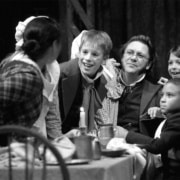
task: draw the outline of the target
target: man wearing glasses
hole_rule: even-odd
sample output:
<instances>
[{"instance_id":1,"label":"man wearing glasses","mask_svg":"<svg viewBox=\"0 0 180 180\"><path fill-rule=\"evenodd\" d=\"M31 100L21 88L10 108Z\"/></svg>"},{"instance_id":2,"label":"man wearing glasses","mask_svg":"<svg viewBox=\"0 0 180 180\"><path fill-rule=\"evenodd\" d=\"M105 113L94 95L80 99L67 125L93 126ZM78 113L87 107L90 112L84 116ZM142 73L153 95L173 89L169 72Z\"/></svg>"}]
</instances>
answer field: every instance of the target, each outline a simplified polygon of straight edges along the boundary
<instances>
[{"instance_id":1,"label":"man wearing glasses","mask_svg":"<svg viewBox=\"0 0 180 180\"><path fill-rule=\"evenodd\" d=\"M152 45L149 37L143 35L133 36L128 42L124 44L120 50L121 65L120 69L119 78L120 82L124 85L124 90L119 100L119 108L118 113L116 133L118 137L118 126L122 126L128 130L142 133L153 137L156 129L161 120L161 119L157 117L155 111L147 111L151 107L159 107L159 91L162 87L147 80L149 75L149 73L154 61L155 55L154 49Z\"/></svg>"}]
</instances>

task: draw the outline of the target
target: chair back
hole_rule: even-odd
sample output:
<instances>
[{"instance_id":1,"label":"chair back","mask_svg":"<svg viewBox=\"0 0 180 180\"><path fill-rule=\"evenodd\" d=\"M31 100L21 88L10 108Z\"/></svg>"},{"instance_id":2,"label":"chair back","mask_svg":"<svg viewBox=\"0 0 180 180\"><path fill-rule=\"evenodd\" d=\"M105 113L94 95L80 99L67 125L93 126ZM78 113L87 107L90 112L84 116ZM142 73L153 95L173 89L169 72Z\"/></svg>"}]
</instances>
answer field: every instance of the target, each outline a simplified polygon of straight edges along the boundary
<instances>
[{"instance_id":1,"label":"chair back","mask_svg":"<svg viewBox=\"0 0 180 180\"><path fill-rule=\"evenodd\" d=\"M39 133L34 130L24 127L16 125L5 125L0 127L0 137L7 137L7 142L6 146L0 147L0 179L19 180L58 180L69 180L69 173L66 165L64 160L59 152L52 143L51 143L44 137ZM49 154L53 155L53 159L57 159L55 163L49 164L47 154L47 152L52 152Z\"/></svg>"}]
</instances>

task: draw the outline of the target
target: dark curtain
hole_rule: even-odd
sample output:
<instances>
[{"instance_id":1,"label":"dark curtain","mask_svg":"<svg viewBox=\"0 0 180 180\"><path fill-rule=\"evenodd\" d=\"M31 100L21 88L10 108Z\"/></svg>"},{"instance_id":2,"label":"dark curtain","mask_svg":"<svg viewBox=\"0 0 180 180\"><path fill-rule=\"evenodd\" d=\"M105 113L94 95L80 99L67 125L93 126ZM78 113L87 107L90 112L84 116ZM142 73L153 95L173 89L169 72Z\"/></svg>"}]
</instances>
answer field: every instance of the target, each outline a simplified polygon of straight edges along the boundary
<instances>
[{"instance_id":1,"label":"dark curtain","mask_svg":"<svg viewBox=\"0 0 180 180\"><path fill-rule=\"evenodd\" d=\"M15 28L17 25L19 21L24 21L27 17L31 16L44 15L50 16L58 20L59 16L59 10L58 1L56 0L1 0L0 3L0 20L1 24L0 31L0 61L9 54L15 51Z\"/></svg>"},{"instance_id":2,"label":"dark curtain","mask_svg":"<svg viewBox=\"0 0 180 180\"><path fill-rule=\"evenodd\" d=\"M157 55L157 59L153 73L154 78L157 79L161 76L168 77L167 67L168 61L168 53L171 47L176 44L180 44L180 0L91 0L94 4L94 18L95 28L101 30L108 32L112 39L114 46L112 53L112 56L118 60L117 52L120 46L129 39L133 35L142 34L149 35L156 49ZM35 15L44 14L52 16L66 24L66 7L64 6L68 0L25 0L27 1L19 0L1 0L0 13L1 26L0 31L0 60L6 55L14 50L15 38L14 40L15 27L18 21L23 19L31 15ZM62 53L66 54L59 59L68 60L67 55L68 49L64 48ZM78 0L83 3L87 0ZM63 48L67 42L63 42ZM63 28L65 32L67 30Z\"/></svg>"},{"instance_id":3,"label":"dark curtain","mask_svg":"<svg viewBox=\"0 0 180 180\"><path fill-rule=\"evenodd\" d=\"M113 41L114 45L114 51L116 52L119 47L133 35L141 34L148 35L151 39L155 47L157 54L157 60L154 67L153 72L153 76L157 79L161 76L168 77L167 67L168 63L168 53L171 47L176 44L180 44L180 0L99 0L95 1L96 5L96 19L95 23L96 28L104 30L109 33Z\"/></svg>"}]
</instances>

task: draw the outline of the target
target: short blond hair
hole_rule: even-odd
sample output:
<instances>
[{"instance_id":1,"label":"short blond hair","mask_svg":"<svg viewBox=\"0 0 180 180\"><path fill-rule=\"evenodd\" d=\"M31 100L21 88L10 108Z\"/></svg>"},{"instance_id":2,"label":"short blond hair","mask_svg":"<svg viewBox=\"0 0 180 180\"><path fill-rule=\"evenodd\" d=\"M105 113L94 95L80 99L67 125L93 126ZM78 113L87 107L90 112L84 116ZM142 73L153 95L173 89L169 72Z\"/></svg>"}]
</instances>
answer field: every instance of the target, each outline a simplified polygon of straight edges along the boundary
<instances>
[{"instance_id":1,"label":"short blond hair","mask_svg":"<svg viewBox=\"0 0 180 180\"><path fill-rule=\"evenodd\" d=\"M79 49L80 51L82 47L85 42L89 42L94 44L102 48L105 57L109 57L110 53L112 49L113 45L112 41L110 37L106 32L92 29L92 30L85 31L82 35L81 40L80 47L79 45Z\"/></svg>"}]
</instances>

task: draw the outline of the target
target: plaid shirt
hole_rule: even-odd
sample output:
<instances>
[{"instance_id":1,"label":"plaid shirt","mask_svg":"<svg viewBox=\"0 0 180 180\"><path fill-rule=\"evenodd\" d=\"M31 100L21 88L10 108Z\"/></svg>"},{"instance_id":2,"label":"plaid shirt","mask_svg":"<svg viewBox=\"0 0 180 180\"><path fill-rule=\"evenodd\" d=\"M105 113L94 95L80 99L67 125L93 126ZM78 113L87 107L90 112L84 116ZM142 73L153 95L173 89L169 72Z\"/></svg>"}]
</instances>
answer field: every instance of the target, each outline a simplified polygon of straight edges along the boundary
<instances>
[{"instance_id":1,"label":"plaid shirt","mask_svg":"<svg viewBox=\"0 0 180 180\"><path fill-rule=\"evenodd\" d=\"M0 125L7 124L19 124L25 126L31 126L38 118L41 111L42 102L42 98L43 82L39 72L34 66L23 62L16 61L1 63L0 70Z\"/></svg>"}]
</instances>

